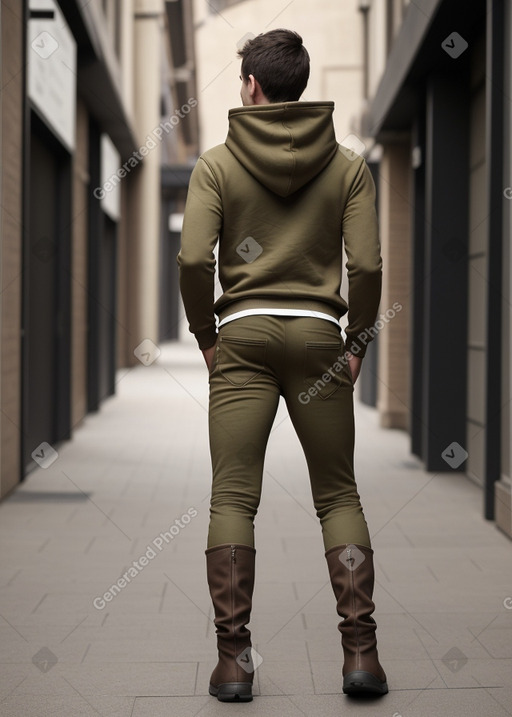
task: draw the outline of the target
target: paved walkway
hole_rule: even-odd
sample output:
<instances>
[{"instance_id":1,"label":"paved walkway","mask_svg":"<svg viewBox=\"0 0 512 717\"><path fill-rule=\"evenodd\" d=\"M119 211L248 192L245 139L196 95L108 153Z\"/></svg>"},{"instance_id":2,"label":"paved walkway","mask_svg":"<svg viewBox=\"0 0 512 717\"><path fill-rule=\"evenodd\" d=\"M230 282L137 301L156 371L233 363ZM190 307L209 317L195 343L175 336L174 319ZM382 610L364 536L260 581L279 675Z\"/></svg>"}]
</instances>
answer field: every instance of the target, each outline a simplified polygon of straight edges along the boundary
<instances>
[{"instance_id":1,"label":"paved walkway","mask_svg":"<svg viewBox=\"0 0 512 717\"><path fill-rule=\"evenodd\" d=\"M283 405L279 409L269 446L262 501L256 523L257 579L251 625L254 647L264 660L255 674L255 700L247 704L223 704L208 695L208 679L216 661L212 611L206 581L204 552L207 533L210 477L207 447L207 380L200 354L190 345L166 344L157 362L118 373L117 396L106 401L98 415L89 415L72 440L58 448L58 457L48 468L37 468L13 496L0 505L0 716L5 717L161 717L205 717L240 714L287 717L340 715L486 717L512 714L512 543L481 517L481 491L458 473L426 474L410 455L405 433L379 429L375 411L358 405L357 469L359 485L376 552L378 637L381 658L388 675L390 694L378 701L357 702L341 694L341 651L334 597L330 586L319 527L313 508L304 459Z\"/></svg>"}]
</instances>

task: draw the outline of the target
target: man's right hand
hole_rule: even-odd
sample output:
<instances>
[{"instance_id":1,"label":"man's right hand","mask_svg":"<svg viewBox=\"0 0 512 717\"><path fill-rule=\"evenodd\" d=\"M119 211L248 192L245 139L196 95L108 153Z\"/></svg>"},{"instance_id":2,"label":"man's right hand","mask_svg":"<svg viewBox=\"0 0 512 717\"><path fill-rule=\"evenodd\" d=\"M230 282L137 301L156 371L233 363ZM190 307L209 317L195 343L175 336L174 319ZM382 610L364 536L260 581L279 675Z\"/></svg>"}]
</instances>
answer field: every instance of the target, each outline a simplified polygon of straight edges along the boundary
<instances>
[{"instance_id":1,"label":"man's right hand","mask_svg":"<svg viewBox=\"0 0 512 717\"><path fill-rule=\"evenodd\" d=\"M208 369L210 372L213 361L215 353L216 345L215 343L214 345L206 349L202 350L203 355Z\"/></svg>"},{"instance_id":2,"label":"man's right hand","mask_svg":"<svg viewBox=\"0 0 512 717\"><path fill-rule=\"evenodd\" d=\"M360 373L362 364L362 358L354 356L353 354L349 354L348 359L349 366L352 376L353 384L355 384L358 377Z\"/></svg>"}]
</instances>

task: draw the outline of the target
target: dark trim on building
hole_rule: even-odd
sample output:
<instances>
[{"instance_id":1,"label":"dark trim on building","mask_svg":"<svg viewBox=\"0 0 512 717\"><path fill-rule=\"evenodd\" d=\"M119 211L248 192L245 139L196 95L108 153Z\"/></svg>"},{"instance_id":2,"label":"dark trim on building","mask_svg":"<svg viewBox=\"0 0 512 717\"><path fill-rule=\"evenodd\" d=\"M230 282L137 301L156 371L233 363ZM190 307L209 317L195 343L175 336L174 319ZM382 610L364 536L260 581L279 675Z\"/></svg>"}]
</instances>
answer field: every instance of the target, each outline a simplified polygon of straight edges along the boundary
<instances>
[{"instance_id":1,"label":"dark trim on building","mask_svg":"<svg viewBox=\"0 0 512 717\"><path fill-rule=\"evenodd\" d=\"M504 74L505 38L505 8L503 0L487 0L488 12L486 46L486 140L487 175L486 179L488 211L488 271L486 359L486 403L484 511L486 519L495 519L495 484L501 477L502 366L502 302L503 224L503 195L504 99L506 95Z\"/></svg>"},{"instance_id":2,"label":"dark trim on building","mask_svg":"<svg viewBox=\"0 0 512 717\"><path fill-rule=\"evenodd\" d=\"M425 305L424 296L425 246L426 219L425 210L425 164L426 148L425 127L426 109L424 105L417 117L412 132L412 146L415 151L420 153L419 166L413 166L412 190L413 203L412 212L412 219L411 286L413 286L410 330L411 340L411 373L410 384L411 406L410 428L411 438L411 452L418 456L423 456L423 417L424 321Z\"/></svg>"},{"instance_id":3,"label":"dark trim on building","mask_svg":"<svg viewBox=\"0 0 512 717\"><path fill-rule=\"evenodd\" d=\"M20 374L20 412L21 426L19 446L19 482L23 481L26 476L25 458L26 452L26 437L23 427L23 416L27 414L28 408L28 366L27 335L24 328L27 324L28 312L28 303L26 299L24 284L28 275L28 257L23 248L27 246L29 229L28 222L29 199L30 135L30 105L28 99L28 74L26 70L22 74L22 98L23 106L22 113L23 121L21 154L22 152L22 185L21 189L23 226L21 231L22 251L21 265L22 271L21 297L20 356L21 367ZM22 9L23 17L22 28L22 57L27 57L27 35L29 11L28 1L24 0Z\"/></svg>"},{"instance_id":4,"label":"dark trim on building","mask_svg":"<svg viewBox=\"0 0 512 717\"><path fill-rule=\"evenodd\" d=\"M159 280L160 284L159 297L159 342L179 339L180 318L179 313L180 302L179 293L179 280L177 258L181 241L181 233L171 231L169 227L169 215L178 211L178 206L183 205L184 200L179 201L181 192L162 192L160 242L160 273Z\"/></svg>"},{"instance_id":5,"label":"dark trim on building","mask_svg":"<svg viewBox=\"0 0 512 717\"><path fill-rule=\"evenodd\" d=\"M169 214L182 212L185 204L187 191L193 166L187 165L173 165L161 167L161 214L160 245L159 336L159 341L176 340L179 336L179 325L180 321L179 310L180 304L178 268L176 258L180 248L181 236L180 232L172 232L169 227Z\"/></svg>"},{"instance_id":6,"label":"dark trim on building","mask_svg":"<svg viewBox=\"0 0 512 717\"><path fill-rule=\"evenodd\" d=\"M368 345L367 351L361 369L361 374L358 380L360 385L359 396L360 401L369 406L376 407L378 398L378 362L379 340L378 332L374 339ZM378 213L379 204L380 182L380 163L367 160L367 165L373 178L376 190L376 208Z\"/></svg>"},{"instance_id":7,"label":"dark trim on building","mask_svg":"<svg viewBox=\"0 0 512 717\"><path fill-rule=\"evenodd\" d=\"M441 455L454 441L464 447L466 440L467 377L468 234L469 170L469 68L463 74L459 64L456 74L451 76L432 75L427 81L426 102L426 167L425 204L427 221L425 229L424 308L422 426L422 458L428 471L445 471L449 467ZM464 470L464 463L458 469Z\"/></svg>"},{"instance_id":8,"label":"dark trim on building","mask_svg":"<svg viewBox=\"0 0 512 717\"><path fill-rule=\"evenodd\" d=\"M56 434L59 440L71 439L71 398L72 394L71 377L71 340L72 322L71 318L72 296L71 278L72 264L72 233L71 228L73 223L72 210L73 195L72 190L73 185L72 180L73 157L63 148L61 154L65 159L61 163L61 168L58 191L60 210L57 215L57 231L59 237L57 295L57 312L56 371L57 375L56 390Z\"/></svg>"},{"instance_id":9,"label":"dark trim on building","mask_svg":"<svg viewBox=\"0 0 512 717\"><path fill-rule=\"evenodd\" d=\"M93 119L89 121L89 139L88 143L89 151L88 163L89 167L89 186L87 256L88 269L87 276L88 299L87 312L87 411L98 411L100 404L100 380L98 368L99 344L98 315L99 311L98 300L100 289L100 277L98 271L100 260L100 244L103 227L102 222L102 212L99 200L95 199L92 193L94 187L101 186L101 130Z\"/></svg>"}]
</instances>

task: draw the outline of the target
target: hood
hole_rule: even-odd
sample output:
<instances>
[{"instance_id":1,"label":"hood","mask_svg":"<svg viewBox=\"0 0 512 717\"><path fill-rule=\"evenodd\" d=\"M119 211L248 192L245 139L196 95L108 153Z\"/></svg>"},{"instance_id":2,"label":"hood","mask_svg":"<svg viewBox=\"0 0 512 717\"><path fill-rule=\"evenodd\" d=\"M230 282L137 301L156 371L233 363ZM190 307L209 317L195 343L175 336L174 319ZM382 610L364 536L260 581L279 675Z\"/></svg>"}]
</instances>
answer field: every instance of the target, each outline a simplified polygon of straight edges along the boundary
<instances>
[{"instance_id":1,"label":"hood","mask_svg":"<svg viewBox=\"0 0 512 717\"><path fill-rule=\"evenodd\" d=\"M257 105L231 109L228 116L229 130L225 145L250 174L271 191L283 198L291 195L311 180L324 169L334 156L338 147L335 136L332 118L334 102L288 102L265 105Z\"/></svg>"}]
</instances>

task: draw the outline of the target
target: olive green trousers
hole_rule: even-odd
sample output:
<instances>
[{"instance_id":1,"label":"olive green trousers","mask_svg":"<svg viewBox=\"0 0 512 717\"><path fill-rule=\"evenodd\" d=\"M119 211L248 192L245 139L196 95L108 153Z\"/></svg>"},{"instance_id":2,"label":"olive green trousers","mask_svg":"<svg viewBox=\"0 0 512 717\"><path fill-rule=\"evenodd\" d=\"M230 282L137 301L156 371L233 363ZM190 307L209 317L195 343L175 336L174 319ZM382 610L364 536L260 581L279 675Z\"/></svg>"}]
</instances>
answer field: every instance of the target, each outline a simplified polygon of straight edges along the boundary
<instances>
[{"instance_id":1,"label":"olive green trousers","mask_svg":"<svg viewBox=\"0 0 512 717\"><path fill-rule=\"evenodd\" d=\"M352 543L372 547L354 476L353 463L354 439L353 385L339 326L322 318L258 316L240 318L221 326L217 340L214 360L210 369L209 434L213 475L207 548L228 542L254 546L254 520L260 501L266 447L281 395L285 400L289 416L303 448L308 467L314 507L320 521L325 551L337 545Z\"/></svg>"}]
</instances>

